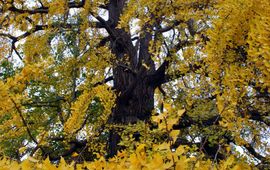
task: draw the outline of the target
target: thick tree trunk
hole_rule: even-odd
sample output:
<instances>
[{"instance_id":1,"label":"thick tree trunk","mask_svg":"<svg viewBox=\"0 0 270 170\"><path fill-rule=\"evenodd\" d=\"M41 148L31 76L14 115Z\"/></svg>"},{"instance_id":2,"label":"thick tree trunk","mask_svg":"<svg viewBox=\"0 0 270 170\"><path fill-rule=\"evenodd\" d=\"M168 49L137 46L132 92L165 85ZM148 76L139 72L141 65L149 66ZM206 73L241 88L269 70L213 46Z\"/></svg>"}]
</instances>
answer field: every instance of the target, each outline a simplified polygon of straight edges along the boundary
<instances>
[{"instance_id":1,"label":"thick tree trunk","mask_svg":"<svg viewBox=\"0 0 270 170\"><path fill-rule=\"evenodd\" d=\"M115 70L114 75L115 81L114 79L115 86L114 86L119 95L117 98L115 107L113 110L111 123L116 124L122 124L135 123L139 120L149 120L152 111L154 107L154 87L150 86L147 82L147 80L143 77L147 77L144 74L140 75L134 75L130 73L126 73L125 70L118 66ZM118 149L117 145L120 139L119 135L113 129L110 135L109 144L110 156L115 155Z\"/></svg>"},{"instance_id":2,"label":"thick tree trunk","mask_svg":"<svg viewBox=\"0 0 270 170\"><path fill-rule=\"evenodd\" d=\"M137 69L127 68L125 67L131 67L120 61L116 66L113 71L114 83L114 87L118 95L115 108L113 110L112 116L110 122L114 124L122 124L135 123L139 120L149 120L152 111L154 107L154 87L148 83L147 74L150 72L143 68ZM118 149L117 145L120 139L119 135L113 129L110 134L109 145L109 155L112 156L116 154ZM117 57L124 55L116 50L112 49Z\"/></svg>"},{"instance_id":3,"label":"thick tree trunk","mask_svg":"<svg viewBox=\"0 0 270 170\"><path fill-rule=\"evenodd\" d=\"M116 28L117 24L119 21L119 17L125 5L125 0L111 0L108 5L109 13L110 35L111 52L116 56L116 61L114 64L113 72L114 82L114 88L118 95L116 101L116 105L112 112L112 115L109 121L113 124L122 124L135 123L139 120L149 120L152 111L154 107L154 87L148 83L147 76L155 71L154 63L150 56L148 50L152 35L147 32L140 36L138 41L140 48L136 49L132 42L130 34L123 29ZM114 156L119 149L117 145L121 138L113 128L110 133L109 142L109 156ZM142 65L147 65L147 68Z\"/></svg>"}]
</instances>

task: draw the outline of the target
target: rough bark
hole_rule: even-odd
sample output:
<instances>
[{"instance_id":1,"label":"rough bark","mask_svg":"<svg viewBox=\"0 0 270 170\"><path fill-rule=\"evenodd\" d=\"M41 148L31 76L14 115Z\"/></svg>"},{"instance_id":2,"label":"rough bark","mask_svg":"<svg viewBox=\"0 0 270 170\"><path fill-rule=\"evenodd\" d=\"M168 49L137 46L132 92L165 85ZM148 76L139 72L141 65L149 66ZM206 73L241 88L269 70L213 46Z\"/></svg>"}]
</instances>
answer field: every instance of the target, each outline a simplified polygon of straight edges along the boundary
<instances>
[{"instance_id":1,"label":"rough bark","mask_svg":"<svg viewBox=\"0 0 270 170\"><path fill-rule=\"evenodd\" d=\"M149 43L152 37L150 33L147 32L138 39L140 45L139 52L134 46L132 42L131 35L123 29L116 28L120 16L125 4L125 0L111 0L108 5L109 15L109 29L113 35L110 36L111 51L116 57L116 61L114 64L113 72L114 82L114 88L118 95L115 108L114 108L110 119L110 123L115 124L123 124L134 123L140 120L148 120L154 107L154 87L148 83L147 76L155 70L154 63L152 60L148 51ZM110 133L109 142L109 156L114 156L119 148L117 145L120 140L120 135L113 128ZM145 68L142 63L146 64L150 68Z\"/></svg>"}]
</instances>

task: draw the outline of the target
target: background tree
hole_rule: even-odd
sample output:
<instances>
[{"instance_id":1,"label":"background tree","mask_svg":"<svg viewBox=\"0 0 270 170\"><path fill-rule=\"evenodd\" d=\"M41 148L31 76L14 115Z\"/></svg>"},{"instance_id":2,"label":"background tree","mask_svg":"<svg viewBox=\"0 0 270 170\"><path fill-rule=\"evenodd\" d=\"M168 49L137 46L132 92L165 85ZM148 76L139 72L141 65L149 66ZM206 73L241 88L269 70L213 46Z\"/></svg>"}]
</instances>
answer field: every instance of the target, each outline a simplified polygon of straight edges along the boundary
<instances>
[{"instance_id":1,"label":"background tree","mask_svg":"<svg viewBox=\"0 0 270 170\"><path fill-rule=\"evenodd\" d=\"M19 160L24 155L34 155L41 158L49 156L51 160L59 160L61 155L71 159L74 152L79 153L79 160L93 160L96 153L110 157L115 155L120 148L131 149L139 143L146 143L149 148L155 143L169 142L172 149L185 144L190 147L188 152L197 155L203 154L214 161L225 159L228 154L237 154L234 146L241 146L250 159L263 164L267 163L269 131L269 63L269 16L268 1L244 0L239 1L179 0L166 1L162 0L149 1L141 0L113 0L103 1L87 0L75 1L56 0L52 1L42 0L30 1L10 0L1 1L1 62L1 86L0 93L2 101L0 105L1 121L1 150L4 154Z\"/></svg>"}]
</instances>

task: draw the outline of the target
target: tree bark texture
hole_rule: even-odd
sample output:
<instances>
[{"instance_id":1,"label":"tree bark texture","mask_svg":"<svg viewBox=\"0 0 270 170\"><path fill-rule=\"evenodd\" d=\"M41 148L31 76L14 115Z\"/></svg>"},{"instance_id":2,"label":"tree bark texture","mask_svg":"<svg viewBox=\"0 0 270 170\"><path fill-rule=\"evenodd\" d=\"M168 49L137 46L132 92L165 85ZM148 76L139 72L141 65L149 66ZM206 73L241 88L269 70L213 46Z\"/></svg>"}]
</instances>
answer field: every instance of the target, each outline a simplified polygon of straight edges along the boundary
<instances>
[{"instance_id":1,"label":"tree bark texture","mask_svg":"<svg viewBox=\"0 0 270 170\"><path fill-rule=\"evenodd\" d=\"M116 101L116 105L112 112L110 123L115 124L123 124L134 123L140 120L148 120L154 107L154 91L155 87L148 83L148 76L155 71L155 66L150 54L148 51L150 40L151 42L152 36L150 32L146 32L138 38L139 47L138 49L133 45L130 33L126 32L124 29L120 29L116 27L125 4L125 0L111 0L108 5L109 15L109 30L111 31L110 38L110 45L112 53L115 55L116 59L113 70L114 84L114 88L118 95ZM113 130L110 132L109 143L109 155L112 156L116 154L118 149L117 145L120 139L119 134ZM143 66L147 64L147 68Z\"/></svg>"}]
</instances>

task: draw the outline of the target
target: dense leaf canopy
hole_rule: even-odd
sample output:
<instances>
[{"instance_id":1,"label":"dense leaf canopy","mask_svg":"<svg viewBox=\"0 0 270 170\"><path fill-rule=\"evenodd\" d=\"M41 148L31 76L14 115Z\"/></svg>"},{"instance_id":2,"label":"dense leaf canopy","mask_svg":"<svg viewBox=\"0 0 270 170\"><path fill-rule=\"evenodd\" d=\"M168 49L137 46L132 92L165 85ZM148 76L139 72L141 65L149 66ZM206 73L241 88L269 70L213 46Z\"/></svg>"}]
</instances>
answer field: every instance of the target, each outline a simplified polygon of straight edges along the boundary
<instances>
[{"instance_id":1,"label":"dense leaf canopy","mask_svg":"<svg viewBox=\"0 0 270 170\"><path fill-rule=\"evenodd\" d=\"M45 0L0 0L0 156L4 158L0 163L0 167L51 169L56 167L49 162L59 164L59 169L63 168L86 167L90 169L139 169L143 167L147 169L218 169L269 168L270 106L270 0L264 0ZM16 163L26 159L22 164ZM11 159L16 162L7 162Z\"/></svg>"}]
</instances>

